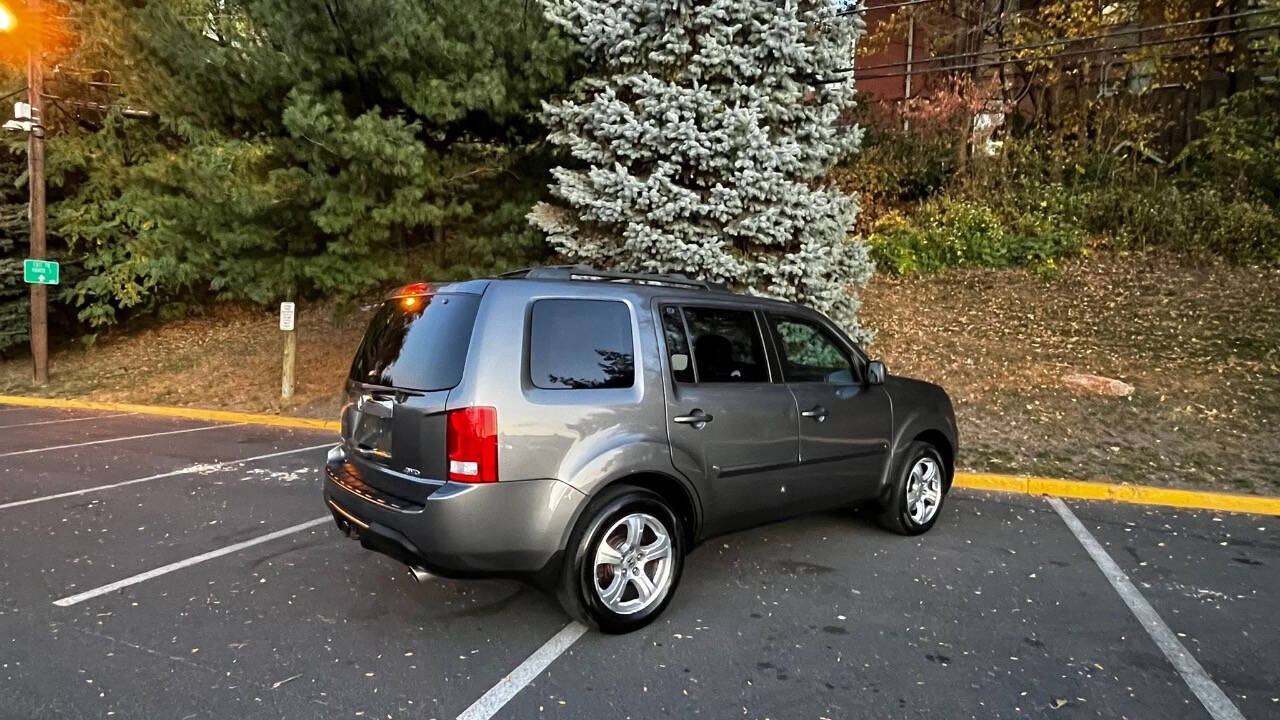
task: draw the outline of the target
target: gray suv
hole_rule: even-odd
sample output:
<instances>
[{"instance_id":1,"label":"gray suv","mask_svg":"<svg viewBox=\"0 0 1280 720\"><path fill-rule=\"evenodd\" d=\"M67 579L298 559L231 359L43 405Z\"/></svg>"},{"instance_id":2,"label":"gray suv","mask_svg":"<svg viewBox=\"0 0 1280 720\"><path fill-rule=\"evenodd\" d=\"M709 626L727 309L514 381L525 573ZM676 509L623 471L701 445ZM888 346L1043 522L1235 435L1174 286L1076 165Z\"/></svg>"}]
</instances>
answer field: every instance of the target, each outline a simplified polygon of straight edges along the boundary
<instances>
[{"instance_id":1,"label":"gray suv","mask_svg":"<svg viewBox=\"0 0 1280 720\"><path fill-rule=\"evenodd\" d=\"M952 478L958 439L950 398L937 385L888 375L824 315L796 304L739 294L682 276L611 273L580 266L538 267L489 279L405 286L379 304L352 365L342 416L342 443L328 454L323 499L340 529L371 549L407 564L416 576L516 576L554 590L568 613L605 632L627 632L649 623L671 602L688 549L710 536L810 511L869 501L886 527L903 534L923 533L935 523Z\"/></svg>"}]
</instances>

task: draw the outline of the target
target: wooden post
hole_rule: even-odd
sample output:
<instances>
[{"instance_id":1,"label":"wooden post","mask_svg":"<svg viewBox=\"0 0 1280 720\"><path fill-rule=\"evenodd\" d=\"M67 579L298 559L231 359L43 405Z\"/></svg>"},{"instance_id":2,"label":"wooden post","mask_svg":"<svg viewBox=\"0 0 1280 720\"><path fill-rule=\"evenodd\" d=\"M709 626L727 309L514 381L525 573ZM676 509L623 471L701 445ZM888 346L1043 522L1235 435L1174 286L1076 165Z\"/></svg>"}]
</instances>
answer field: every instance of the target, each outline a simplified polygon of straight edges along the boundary
<instances>
[{"instance_id":1,"label":"wooden post","mask_svg":"<svg viewBox=\"0 0 1280 720\"><path fill-rule=\"evenodd\" d=\"M297 334L295 329L285 332L285 341L283 361L282 384L282 400L288 401L293 398L295 387L295 365L297 346Z\"/></svg>"},{"instance_id":2,"label":"wooden post","mask_svg":"<svg viewBox=\"0 0 1280 720\"><path fill-rule=\"evenodd\" d=\"M28 134L29 183L29 217L30 223L29 258L43 260L47 257L45 231L45 184L43 126L33 128ZM30 339L33 362L33 380L37 386L48 382L48 356L47 285L33 283L30 287L30 314L31 318ZM43 122L43 102L41 48L37 38L28 54L28 98L31 109L32 121L38 125ZM38 16L41 0L28 0L27 5L32 16Z\"/></svg>"},{"instance_id":3,"label":"wooden post","mask_svg":"<svg viewBox=\"0 0 1280 720\"><path fill-rule=\"evenodd\" d=\"M284 402L292 399L295 388L295 366L297 347L296 322L296 307L294 301L281 302L279 327L285 334L285 339L282 374L282 390L281 397Z\"/></svg>"}]
</instances>

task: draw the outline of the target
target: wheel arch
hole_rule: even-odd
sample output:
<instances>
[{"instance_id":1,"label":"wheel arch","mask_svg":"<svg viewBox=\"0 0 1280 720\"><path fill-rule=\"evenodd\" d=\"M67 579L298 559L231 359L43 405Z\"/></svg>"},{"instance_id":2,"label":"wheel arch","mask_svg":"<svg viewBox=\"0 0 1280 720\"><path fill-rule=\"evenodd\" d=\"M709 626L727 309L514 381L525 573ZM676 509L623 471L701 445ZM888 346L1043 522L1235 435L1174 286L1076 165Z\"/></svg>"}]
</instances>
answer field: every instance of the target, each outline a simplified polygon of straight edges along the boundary
<instances>
[{"instance_id":1,"label":"wheel arch","mask_svg":"<svg viewBox=\"0 0 1280 720\"><path fill-rule=\"evenodd\" d=\"M665 443L645 441L641 442L625 442L596 454L584 462L576 462L563 473L570 484L587 497L575 514L572 527L576 527L587 507L606 488L622 483L634 485L651 490L670 503L686 527L685 533L689 546L698 538L703 525L703 510L697 490L688 480L673 471L670 446Z\"/></svg>"},{"instance_id":2,"label":"wheel arch","mask_svg":"<svg viewBox=\"0 0 1280 720\"><path fill-rule=\"evenodd\" d=\"M684 534L687 548L692 546L699 534L702 522L700 505L692 488L674 476L663 473L648 471L643 471L622 476L604 485L600 489L623 484L641 487L657 494L665 500L676 513L684 527Z\"/></svg>"},{"instance_id":3,"label":"wheel arch","mask_svg":"<svg viewBox=\"0 0 1280 720\"><path fill-rule=\"evenodd\" d=\"M923 442L934 446L942 457L945 466L947 489L949 490L954 478L955 468L955 449L950 439L941 431L935 428L928 428L914 435L913 441Z\"/></svg>"}]
</instances>

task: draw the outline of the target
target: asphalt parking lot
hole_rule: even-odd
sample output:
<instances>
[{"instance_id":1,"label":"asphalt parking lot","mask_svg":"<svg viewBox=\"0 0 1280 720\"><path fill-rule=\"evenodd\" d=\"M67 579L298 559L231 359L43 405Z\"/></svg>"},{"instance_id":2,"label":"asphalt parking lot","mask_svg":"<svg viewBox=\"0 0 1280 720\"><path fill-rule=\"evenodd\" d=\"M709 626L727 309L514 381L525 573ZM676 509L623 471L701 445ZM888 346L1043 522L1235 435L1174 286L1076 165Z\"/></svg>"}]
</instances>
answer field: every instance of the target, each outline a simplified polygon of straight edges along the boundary
<instances>
[{"instance_id":1,"label":"asphalt parking lot","mask_svg":"<svg viewBox=\"0 0 1280 720\"><path fill-rule=\"evenodd\" d=\"M514 581L433 581L418 586L392 561L363 550L333 529L319 497L320 468L331 433L121 414L0 407L0 718L575 718L1010 718L1033 717L1178 718L1280 718L1280 543L1274 536L1280 518L1083 502L1062 505L1098 545L1151 613L1133 610L1059 511L1044 498L956 490L933 532L917 539L892 536L855 511L825 513L716 538L692 552L677 596L664 616L643 631L620 637L581 632L548 596ZM1153 615L1196 666L1174 665L1167 640L1150 630ZM1202 694L1218 691L1228 703L1209 710L1193 687Z\"/></svg>"}]
</instances>

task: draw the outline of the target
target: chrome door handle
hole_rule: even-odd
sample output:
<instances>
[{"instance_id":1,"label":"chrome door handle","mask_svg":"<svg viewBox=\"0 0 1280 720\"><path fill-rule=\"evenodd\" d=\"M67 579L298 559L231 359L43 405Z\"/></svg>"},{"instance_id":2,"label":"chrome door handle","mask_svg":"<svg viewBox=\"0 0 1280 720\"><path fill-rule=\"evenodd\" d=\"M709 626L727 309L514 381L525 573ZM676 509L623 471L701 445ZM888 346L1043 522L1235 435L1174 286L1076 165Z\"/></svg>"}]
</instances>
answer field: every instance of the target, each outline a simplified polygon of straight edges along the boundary
<instances>
[{"instance_id":1,"label":"chrome door handle","mask_svg":"<svg viewBox=\"0 0 1280 720\"><path fill-rule=\"evenodd\" d=\"M810 418L822 423L825 419L827 414L825 409L822 405L818 405L808 410L803 411L799 414L803 417Z\"/></svg>"},{"instance_id":2,"label":"chrome door handle","mask_svg":"<svg viewBox=\"0 0 1280 720\"><path fill-rule=\"evenodd\" d=\"M675 423L692 425L695 429L699 429L713 420L713 416L704 412L699 409L694 409L689 414L677 416L671 419Z\"/></svg>"}]
</instances>

